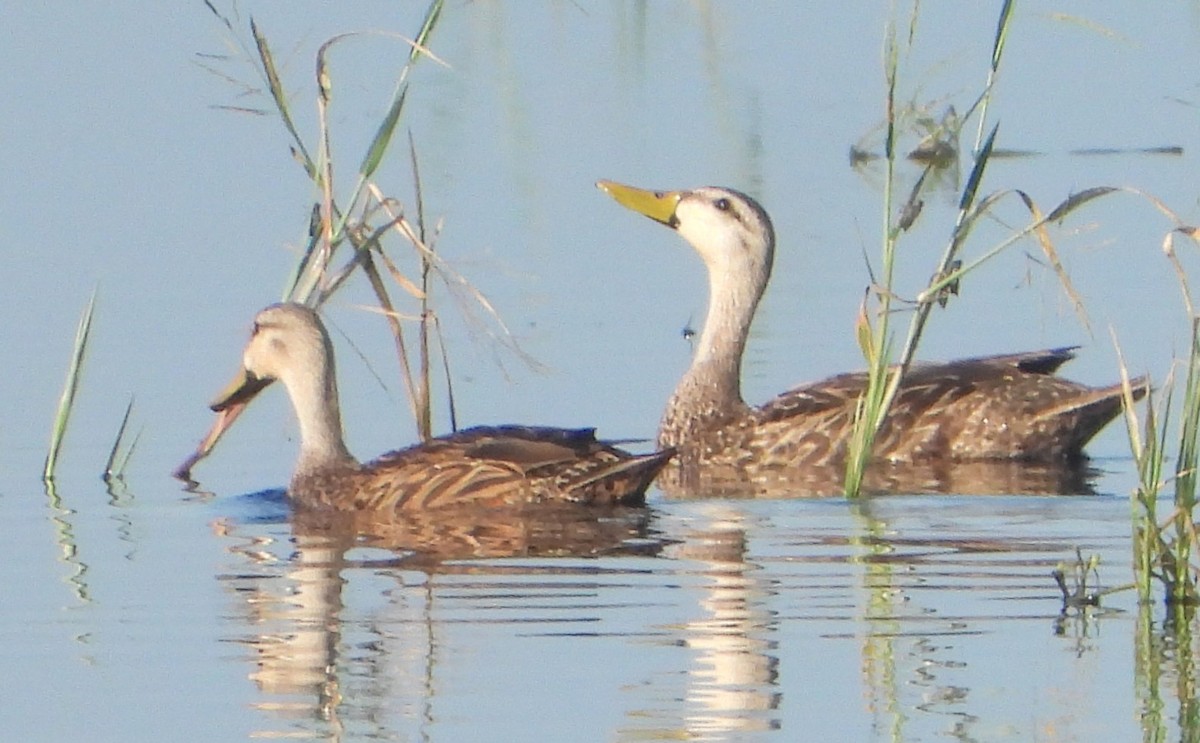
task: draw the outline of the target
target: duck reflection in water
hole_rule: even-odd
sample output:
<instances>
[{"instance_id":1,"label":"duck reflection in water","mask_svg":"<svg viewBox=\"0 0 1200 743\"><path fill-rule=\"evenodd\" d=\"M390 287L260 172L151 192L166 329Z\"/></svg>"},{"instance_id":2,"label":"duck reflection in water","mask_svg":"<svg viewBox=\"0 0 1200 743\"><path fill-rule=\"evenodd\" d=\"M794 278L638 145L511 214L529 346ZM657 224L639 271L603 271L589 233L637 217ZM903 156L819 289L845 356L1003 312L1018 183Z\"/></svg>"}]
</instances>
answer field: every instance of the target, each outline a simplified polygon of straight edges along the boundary
<instances>
[{"instance_id":1,"label":"duck reflection in water","mask_svg":"<svg viewBox=\"0 0 1200 743\"><path fill-rule=\"evenodd\" d=\"M865 472L862 495L909 494L990 495L1095 495L1095 482L1102 473L1087 460L1042 462L999 460L965 461L930 460L904 463L872 462ZM700 467L683 465L666 469L656 483L671 498L769 498L826 497L842 494L846 470L840 463L794 468L752 468L725 466Z\"/></svg>"},{"instance_id":2,"label":"duck reflection in water","mask_svg":"<svg viewBox=\"0 0 1200 743\"><path fill-rule=\"evenodd\" d=\"M272 716L271 728L281 723L300 726L305 730L262 730L268 736L310 732L313 724L334 729L370 727L368 737L390 738L394 734L370 707L396 695L431 706L438 685L433 677L437 624L430 615L438 598L438 576L468 575L498 576L546 574L552 583L580 568L559 564L562 558L658 554L665 543L652 527L653 510L642 508L616 508L599 511L558 503L550 507L440 511L435 514L400 514L300 511L290 514L291 538L274 541L258 536L241 537L242 526L222 523L221 536L240 542L230 550L253 565L232 570L222 578L238 598L238 612L249 615L238 624L256 628L255 633L235 640L253 651L250 676L265 697L258 707ZM350 584L382 581L369 595L386 597L385 620L344 619L362 609L348 608ZM555 557L550 563L493 563L494 559ZM377 691L362 693L363 684ZM538 590L535 576L529 590Z\"/></svg>"},{"instance_id":3,"label":"duck reflection in water","mask_svg":"<svg viewBox=\"0 0 1200 743\"><path fill-rule=\"evenodd\" d=\"M779 685L779 662L776 635L779 620L769 604L774 590L771 581L749 555L747 528L753 528L752 519L735 506L716 501L702 505L699 521L683 540L668 547L668 557L693 563L697 574L705 582L697 587L697 607L702 615L680 627L681 641L694 652L687 677L685 727L690 737L701 739L778 729L783 694Z\"/></svg>"}]
</instances>

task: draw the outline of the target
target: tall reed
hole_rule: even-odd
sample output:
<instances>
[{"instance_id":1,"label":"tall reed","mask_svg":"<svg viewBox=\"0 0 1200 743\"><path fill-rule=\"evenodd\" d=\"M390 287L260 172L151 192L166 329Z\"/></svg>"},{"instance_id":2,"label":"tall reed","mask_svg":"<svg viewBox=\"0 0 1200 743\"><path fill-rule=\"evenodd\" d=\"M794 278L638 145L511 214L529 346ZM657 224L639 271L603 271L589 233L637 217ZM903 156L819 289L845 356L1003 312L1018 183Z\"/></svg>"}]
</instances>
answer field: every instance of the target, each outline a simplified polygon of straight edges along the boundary
<instances>
[{"instance_id":1,"label":"tall reed","mask_svg":"<svg viewBox=\"0 0 1200 743\"><path fill-rule=\"evenodd\" d=\"M924 171L900 209L895 206L898 118L896 98L901 55L894 24L886 31L885 168L881 270L864 297L856 325L856 337L867 364L868 384L857 406L843 489L848 498L860 495L865 471L871 460L874 442L900 386L912 362L934 305L944 306L964 278L1016 242L1034 237L1086 325L1086 315L1057 255L1046 228L1089 201L1114 189L1093 189L1070 197L1045 215L1027 194L1013 189L980 196L983 179L996 142L998 125L987 126L988 112L1013 16L1014 0L1004 0L996 26L986 80L982 90L962 117L951 117L942 125L956 130L944 133L948 140L957 140L958 129L975 119L976 127L970 171L958 197L957 213L947 244L927 286L911 302L914 310L898 358L893 356L895 338L889 321L899 302L893 276L900 236L919 218L924 191L935 179L928 177L944 164L942 158L929 157ZM1031 222L971 260L963 258L963 249L975 226L1009 196L1017 196L1030 215ZM909 39L917 25L919 3L913 3Z\"/></svg>"},{"instance_id":2,"label":"tall reed","mask_svg":"<svg viewBox=\"0 0 1200 743\"><path fill-rule=\"evenodd\" d=\"M958 266L957 257L973 223L972 214L982 177L991 154L997 131L996 127L984 138L987 114L1012 15L1013 0L1005 0L998 20L987 79L982 91L962 121L978 113L978 125L971 172L960 196L957 218L948 243L930 286L921 294L898 364L892 365L893 336L889 324L895 293L893 279L896 250L901 234L915 219L926 177L938 164L931 161L911 193L904 209L898 214L894 207L897 122L896 91L899 73L900 51L894 24L889 26L886 36L885 174L883 210L882 276L874 292L876 322L872 325L866 296L859 318L857 335L867 363L868 385L857 407L845 481L845 492L849 498L860 494L864 472L870 460L875 437L881 427L905 373L911 362L933 303L943 296L942 289L955 285L969 271ZM916 28L919 4L914 3L909 30Z\"/></svg>"},{"instance_id":3,"label":"tall reed","mask_svg":"<svg viewBox=\"0 0 1200 743\"><path fill-rule=\"evenodd\" d=\"M1200 316L1196 313L1185 272L1174 251L1175 236L1181 234L1196 240L1197 229L1177 227L1164 238L1164 250L1176 271L1190 325L1190 339L1187 357L1180 362L1185 372L1177 432L1173 435L1172 409L1176 396L1174 370L1157 392L1158 401L1148 400L1144 419L1140 423L1133 411L1129 375L1123 360L1121 364L1126 402L1126 426L1131 453L1137 466L1138 482L1134 492L1132 510L1135 578L1140 601L1152 601L1154 580L1162 585L1165 601L1170 606L1196 606L1200 601L1197 579L1200 568L1193 560L1200 550L1194 518L1197 496L1197 467L1200 462ZM1160 520L1160 500L1171 486L1171 509L1165 519ZM1172 467L1168 450L1173 442L1176 450Z\"/></svg>"}]
</instances>

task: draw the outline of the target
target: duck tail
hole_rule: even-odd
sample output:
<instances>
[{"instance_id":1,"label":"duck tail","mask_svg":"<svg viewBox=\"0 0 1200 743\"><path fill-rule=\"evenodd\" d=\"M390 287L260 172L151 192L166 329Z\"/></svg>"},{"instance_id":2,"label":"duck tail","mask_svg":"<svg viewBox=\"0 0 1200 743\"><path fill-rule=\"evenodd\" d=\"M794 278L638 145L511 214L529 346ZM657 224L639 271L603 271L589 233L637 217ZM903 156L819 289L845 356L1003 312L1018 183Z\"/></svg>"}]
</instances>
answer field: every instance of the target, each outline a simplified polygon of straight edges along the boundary
<instances>
[{"instance_id":1,"label":"duck tail","mask_svg":"<svg viewBox=\"0 0 1200 743\"><path fill-rule=\"evenodd\" d=\"M1125 399L1123 383L1118 383L1104 387L1091 390L1086 394L1048 410L1042 415L1043 419L1070 422L1071 428L1064 451L1070 457L1081 457L1083 448L1092 438L1121 412ZM1150 390L1150 383L1147 375L1130 380L1129 385L1133 402L1142 399Z\"/></svg>"},{"instance_id":2,"label":"duck tail","mask_svg":"<svg viewBox=\"0 0 1200 743\"><path fill-rule=\"evenodd\" d=\"M646 491L661 471L676 453L675 448L668 448L648 454L633 455L592 472L586 477L571 484L572 500L597 505L644 505Z\"/></svg>"}]
</instances>

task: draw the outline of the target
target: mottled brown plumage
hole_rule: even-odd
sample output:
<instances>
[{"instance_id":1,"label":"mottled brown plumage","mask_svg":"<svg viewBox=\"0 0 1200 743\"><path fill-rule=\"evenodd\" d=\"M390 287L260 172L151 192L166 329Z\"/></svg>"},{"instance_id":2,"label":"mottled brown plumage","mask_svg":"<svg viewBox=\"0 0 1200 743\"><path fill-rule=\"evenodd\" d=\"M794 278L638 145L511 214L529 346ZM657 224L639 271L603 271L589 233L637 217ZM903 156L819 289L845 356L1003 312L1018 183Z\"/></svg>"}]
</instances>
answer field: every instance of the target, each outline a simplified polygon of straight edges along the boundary
<instances>
[{"instance_id":1,"label":"mottled brown plumage","mask_svg":"<svg viewBox=\"0 0 1200 743\"><path fill-rule=\"evenodd\" d=\"M259 313L243 357L243 372L212 406L216 412L243 403L276 378L286 386L300 425L300 454L287 492L293 501L304 508L348 510L424 510L465 506L494 507L554 501L588 504L640 504L653 479L674 453L670 450L637 456L597 440L592 429L509 426L472 428L387 454L362 465L348 452L343 439L332 346L326 330L315 312L301 305L288 303L270 306Z\"/></svg>"},{"instance_id":2,"label":"mottled brown plumage","mask_svg":"<svg viewBox=\"0 0 1200 743\"><path fill-rule=\"evenodd\" d=\"M603 181L598 185L623 205L677 230L705 260L710 282L710 307L692 365L673 394L660 424L658 444L678 448L680 463L738 471L778 467L835 467L845 460L856 407L867 380L864 373L843 374L791 390L755 409L742 401L739 369L753 314L769 280L775 243L774 229L765 210L749 196L729 189L706 187L689 191L651 192ZM875 443L875 459L890 462L998 460L1074 461L1083 457L1083 446L1122 409L1121 385L1092 388L1054 376L1059 366L1073 357L1073 347L914 366L905 376ZM1146 379L1132 381L1134 399L1146 394Z\"/></svg>"},{"instance_id":3,"label":"mottled brown plumage","mask_svg":"<svg viewBox=\"0 0 1200 743\"><path fill-rule=\"evenodd\" d=\"M1079 458L1087 441L1122 410L1120 385L1095 390L1053 375L1056 367L1073 357L1074 349L1066 348L914 366L907 374L875 442L876 456L896 463L932 459L1005 459L1046 460ZM848 373L790 390L758 407L728 407L724 413L694 415L694 409L675 405L664 423L665 439L681 445L696 441L700 460L724 464L810 465L844 461L857 402L866 386L865 373ZM1144 388L1138 380L1135 394L1140 397Z\"/></svg>"}]
</instances>

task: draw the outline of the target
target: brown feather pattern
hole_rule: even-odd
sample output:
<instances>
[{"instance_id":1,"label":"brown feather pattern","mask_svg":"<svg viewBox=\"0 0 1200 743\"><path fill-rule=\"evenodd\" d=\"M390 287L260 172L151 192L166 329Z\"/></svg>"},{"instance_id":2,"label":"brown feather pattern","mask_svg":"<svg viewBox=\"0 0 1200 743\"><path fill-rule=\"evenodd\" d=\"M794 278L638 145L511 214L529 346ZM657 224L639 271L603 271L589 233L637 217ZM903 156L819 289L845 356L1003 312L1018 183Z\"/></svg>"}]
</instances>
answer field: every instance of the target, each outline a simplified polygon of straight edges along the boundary
<instances>
[{"instance_id":1,"label":"brown feather pattern","mask_svg":"<svg viewBox=\"0 0 1200 743\"><path fill-rule=\"evenodd\" d=\"M317 313L299 304L287 303L269 306L257 315L254 332L244 352L242 385L235 384L212 406L216 411L245 400L276 378L286 387L300 423L301 453L287 493L301 507L320 510L419 511L457 507L500 507L553 501L589 505L642 504L648 487L673 454L671 449L635 455L597 439L594 430L509 425L471 428L383 455L370 463L359 464L345 448L338 405L332 345Z\"/></svg>"},{"instance_id":2,"label":"brown feather pattern","mask_svg":"<svg viewBox=\"0 0 1200 743\"><path fill-rule=\"evenodd\" d=\"M875 444L875 457L896 463L933 459L972 460L976 459L1071 460L1082 457L1086 442L1121 411L1121 385L1094 389L1053 375L1056 367L1073 357L1073 348L1063 348L1019 354L976 358L913 367L903 381ZM680 447L684 458L717 465L810 466L844 461L857 402L866 387L865 373L849 373L790 390L756 408L736 406L724 414L680 415L678 408L664 420L659 443ZM1133 380L1134 397L1141 398L1147 387L1146 379Z\"/></svg>"}]
</instances>

